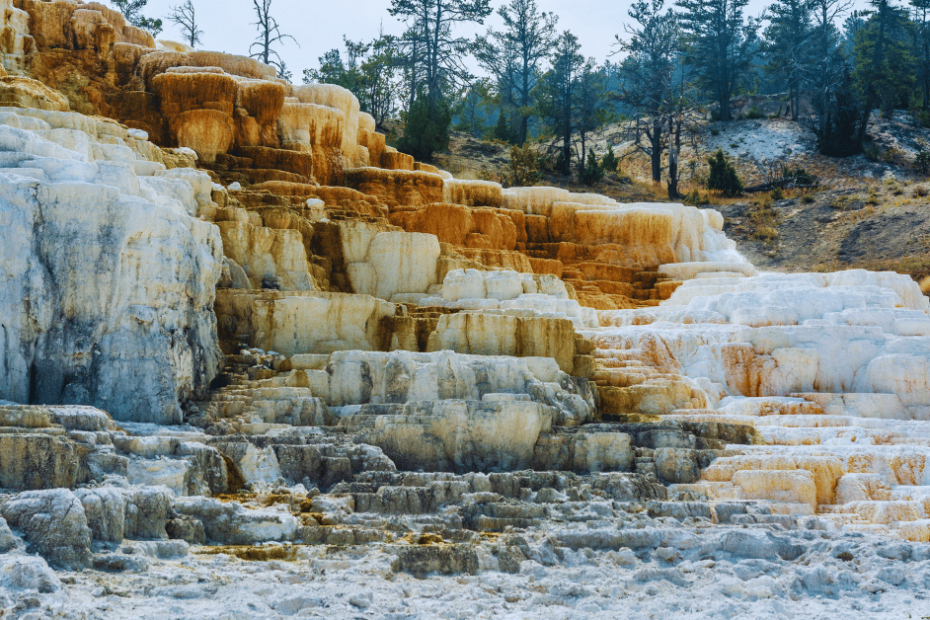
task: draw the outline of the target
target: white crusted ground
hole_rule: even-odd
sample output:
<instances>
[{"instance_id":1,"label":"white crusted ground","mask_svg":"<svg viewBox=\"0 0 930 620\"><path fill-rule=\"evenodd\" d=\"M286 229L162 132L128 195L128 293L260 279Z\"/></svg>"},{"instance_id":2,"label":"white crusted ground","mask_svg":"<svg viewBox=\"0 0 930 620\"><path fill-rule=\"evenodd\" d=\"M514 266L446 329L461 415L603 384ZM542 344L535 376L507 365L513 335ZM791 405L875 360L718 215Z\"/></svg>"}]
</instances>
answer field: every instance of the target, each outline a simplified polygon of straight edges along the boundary
<instances>
[{"instance_id":1,"label":"white crusted ground","mask_svg":"<svg viewBox=\"0 0 930 620\"><path fill-rule=\"evenodd\" d=\"M40 559L0 555L0 605L33 613L20 618L247 619L295 617L306 618L499 618L518 619L637 618L805 619L824 618L918 618L930 612L926 589L930 581L930 547L859 535L832 536L817 530L789 533L756 529L690 528L653 522L653 526L619 532L615 528L541 531L526 536L533 559L522 562L518 575L489 570L474 575L436 576L423 579L391 571L396 547L377 545L349 548L301 547L295 561L247 562L226 555L208 556L194 553L180 560L150 560L146 574L110 574L97 571L51 574ZM547 536L581 545L600 539L603 551L559 549L560 561L545 540ZM796 560L756 559L777 552L789 556L804 551ZM146 543L130 543L141 553ZM484 560L493 567L494 558L489 555Z\"/></svg>"}]
</instances>

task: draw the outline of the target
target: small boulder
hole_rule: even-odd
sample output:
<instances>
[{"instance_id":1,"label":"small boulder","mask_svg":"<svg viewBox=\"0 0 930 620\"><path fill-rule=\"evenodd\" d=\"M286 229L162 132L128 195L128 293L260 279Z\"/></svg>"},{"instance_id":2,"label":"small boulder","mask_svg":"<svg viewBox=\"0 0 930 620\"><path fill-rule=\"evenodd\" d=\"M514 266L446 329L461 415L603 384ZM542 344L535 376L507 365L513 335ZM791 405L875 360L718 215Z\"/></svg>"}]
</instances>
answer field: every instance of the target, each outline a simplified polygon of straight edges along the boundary
<instances>
[{"instance_id":1,"label":"small boulder","mask_svg":"<svg viewBox=\"0 0 930 620\"><path fill-rule=\"evenodd\" d=\"M5 519L0 518L0 553L6 553L14 549L21 544L21 540L12 533Z\"/></svg>"},{"instance_id":2,"label":"small boulder","mask_svg":"<svg viewBox=\"0 0 930 620\"><path fill-rule=\"evenodd\" d=\"M93 563L90 551L91 533L81 501L68 489L54 489L25 492L5 503L0 511L8 522L22 531L28 543L54 566L68 570L76 570L88 567Z\"/></svg>"},{"instance_id":3,"label":"small boulder","mask_svg":"<svg viewBox=\"0 0 930 620\"><path fill-rule=\"evenodd\" d=\"M145 486L132 488L127 496L125 537L136 539L166 539L167 535L165 527L167 521L170 502L173 495L168 488L161 486Z\"/></svg>"},{"instance_id":4,"label":"small boulder","mask_svg":"<svg viewBox=\"0 0 930 620\"><path fill-rule=\"evenodd\" d=\"M654 458L657 476L662 482L678 484L688 484L693 483L700 479L700 469L697 463L695 450L672 448L660 448L655 451Z\"/></svg>"},{"instance_id":5,"label":"small boulder","mask_svg":"<svg viewBox=\"0 0 930 620\"><path fill-rule=\"evenodd\" d=\"M114 487L101 487L92 489L77 489L75 494L81 502L84 509L88 524L91 530L93 539L102 541L121 542L124 536L126 505L125 490Z\"/></svg>"}]
</instances>

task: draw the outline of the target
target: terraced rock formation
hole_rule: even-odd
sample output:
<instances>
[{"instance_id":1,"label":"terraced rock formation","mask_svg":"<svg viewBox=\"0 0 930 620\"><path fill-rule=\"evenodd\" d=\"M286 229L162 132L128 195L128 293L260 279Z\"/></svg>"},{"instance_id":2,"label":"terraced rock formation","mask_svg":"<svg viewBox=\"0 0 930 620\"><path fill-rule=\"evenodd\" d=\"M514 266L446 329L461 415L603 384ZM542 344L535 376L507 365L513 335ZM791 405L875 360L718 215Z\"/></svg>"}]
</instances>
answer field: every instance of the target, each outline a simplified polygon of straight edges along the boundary
<instances>
[{"instance_id":1,"label":"terraced rock formation","mask_svg":"<svg viewBox=\"0 0 930 620\"><path fill-rule=\"evenodd\" d=\"M333 86L290 86L253 60L156 43L101 5L58 0L17 0L5 5L0 118L0 604L17 617L279 617L283 616L464 617L516 614L648 617L672 609L700 617L808 613L815 595L828 597L823 613L902 611L917 603L929 575L930 510L926 462L930 443L930 304L910 279L888 273L759 274L724 236L719 213L671 204L620 204L601 196L460 180L391 149L348 92Z\"/></svg>"}]
</instances>

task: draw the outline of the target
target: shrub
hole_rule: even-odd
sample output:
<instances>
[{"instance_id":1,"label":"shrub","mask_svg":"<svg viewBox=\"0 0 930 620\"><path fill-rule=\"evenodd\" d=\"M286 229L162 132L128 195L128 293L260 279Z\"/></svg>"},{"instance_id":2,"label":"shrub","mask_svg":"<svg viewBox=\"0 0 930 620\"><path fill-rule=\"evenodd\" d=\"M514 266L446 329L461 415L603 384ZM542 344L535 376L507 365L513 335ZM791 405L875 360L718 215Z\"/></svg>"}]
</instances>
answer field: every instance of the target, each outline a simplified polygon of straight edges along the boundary
<instances>
[{"instance_id":1,"label":"shrub","mask_svg":"<svg viewBox=\"0 0 930 620\"><path fill-rule=\"evenodd\" d=\"M755 239L766 242L770 242L775 241L778 237L778 231L774 227L768 226L762 226L754 231L752 235Z\"/></svg>"},{"instance_id":2,"label":"shrub","mask_svg":"<svg viewBox=\"0 0 930 620\"><path fill-rule=\"evenodd\" d=\"M707 189L718 191L725 197L732 197L740 195L743 189L743 185L731 163L726 158L722 150L718 150L712 157L708 158L708 163L710 167L710 172L707 183Z\"/></svg>"},{"instance_id":3,"label":"shrub","mask_svg":"<svg viewBox=\"0 0 930 620\"><path fill-rule=\"evenodd\" d=\"M813 185L815 181L814 177L808 173L804 168L797 168L793 170L786 169L785 174L785 179L793 179L796 185L807 186Z\"/></svg>"},{"instance_id":4,"label":"shrub","mask_svg":"<svg viewBox=\"0 0 930 620\"><path fill-rule=\"evenodd\" d=\"M527 186L531 186L540 180L540 174L538 160L536 154L530 147L526 145L522 147L512 146L510 154L510 160L509 171L504 173L502 180L505 185L513 187Z\"/></svg>"},{"instance_id":5,"label":"shrub","mask_svg":"<svg viewBox=\"0 0 930 620\"><path fill-rule=\"evenodd\" d=\"M757 105L753 104L750 108L745 115L746 120L755 120L765 118L765 116L761 109Z\"/></svg>"},{"instance_id":6,"label":"shrub","mask_svg":"<svg viewBox=\"0 0 930 620\"><path fill-rule=\"evenodd\" d=\"M815 199L812 196L806 195L801 198L801 202L804 204L811 204L815 203Z\"/></svg>"},{"instance_id":7,"label":"shrub","mask_svg":"<svg viewBox=\"0 0 930 620\"><path fill-rule=\"evenodd\" d=\"M702 195L698 189L694 189L683 198L683 203L687 205L698 206L703 206L709 204L709 199L706 195Z\"/></svg>"},{"instance_id":8,"label":"shrub","mask_svg":"<svg viewBox=\"0 0 930 620\"><path fill-rule=\"evenodd\" d=\"M774 188L770 193L770 198L774 201L779 201L784 199L785 197L784 193L781 188Z\"/></svg>"},{"instance_id":9,"label":"shrub","mask_svg":"<svg viewBox=\"0 0 930 620\"><path fill-rule=\"evenodd\" d=\"M593 185L601 181L604 176L604 171L592 148L589 152L584 168L581 174L581 182L585 185Z\"/></svg>"},{"instance_id":10,"label":"shrub","mask_svg":"<svg viewBox=\"0 0 930 620\"><path fill-rule=\"evenodd\" d=\"M874 144L872 144L864 148L863 152L867 160L874 162L878 162L881 158L882 153L880 147Z\"/></svg>"},{"instance_id":11,"label":"shrub","mask_svg":"<svg viewBox=\"0 0 930 620\"><path fill-rule=\"evenodd\" d=\"M930 152L922 150L917 153L915 160L915 167L919 170L921 174L927 174L930 170Z\"/></svg>"},{"instance_id":12,"label":"shrub","mask_svg":"<svg viewBox=\"0 0 930 620\"><path fill-rule=\"evenodd\" d=\"M711 135L716 137L717 136L720 134L720 130L716 128L711 128L710 131Z\"/></svg>"}]
</instances>

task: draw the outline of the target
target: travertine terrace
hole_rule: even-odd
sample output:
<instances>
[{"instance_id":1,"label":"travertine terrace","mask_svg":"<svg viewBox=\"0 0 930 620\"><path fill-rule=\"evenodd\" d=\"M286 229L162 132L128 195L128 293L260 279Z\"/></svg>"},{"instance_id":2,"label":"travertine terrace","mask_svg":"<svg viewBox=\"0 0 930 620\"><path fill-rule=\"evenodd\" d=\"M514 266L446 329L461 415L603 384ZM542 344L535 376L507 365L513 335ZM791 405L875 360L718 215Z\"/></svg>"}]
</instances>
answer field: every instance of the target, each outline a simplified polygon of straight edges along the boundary
<instances>
[{"instance_id":1,"label":"travertine terrace","mask_svg":"<svg viewBox=\"0 0 930 620\"><path fill-rule=\"evenodd\" d=\"M158 43L103 5L72 0L5 0L0 54L0 319L0 608L18 618L539 617L651 617L794 617L807 613L900 617L919 606L930 572L930 419L930 303L910 279L891 273L758 274L725 237L718 212L670 204L620 204L602 196L461 180L390 148L351 94L335 86L291 86L255 60Z\"/></svg>"}]
</instances>

